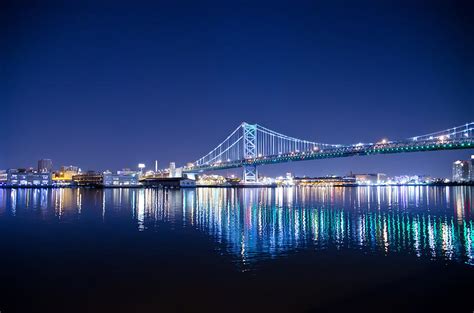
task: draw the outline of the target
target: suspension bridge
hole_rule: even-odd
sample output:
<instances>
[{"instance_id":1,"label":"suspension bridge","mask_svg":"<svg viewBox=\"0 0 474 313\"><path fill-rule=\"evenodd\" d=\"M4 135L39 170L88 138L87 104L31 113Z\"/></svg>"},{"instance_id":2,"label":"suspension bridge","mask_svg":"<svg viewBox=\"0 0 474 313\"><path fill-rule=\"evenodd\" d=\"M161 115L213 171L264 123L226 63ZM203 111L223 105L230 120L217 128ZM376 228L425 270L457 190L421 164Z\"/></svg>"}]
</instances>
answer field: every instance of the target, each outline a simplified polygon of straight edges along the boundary
<instances>
[{"instance_id":1,"label":"suspension bridge","mask_svg":"<svg viewBox=\"0 0 474 313\"><path fill-rule=\"evenodd\" d=\"M194 162L190 163L182 169L183 173L194 173L243 167L243 182L248 183L257 182L258 176L257 167L263 165L308 160L335 158L381 154L388 154L412 152L421 152L441 150L470 149L474 148L474 121L457 127L395 141L383 140L374 143L334 144L320 143L291 137L266 128L258 124L251 124L243 122L233 132L218 145L208 153Z\"/></svg>"}]
</instances>

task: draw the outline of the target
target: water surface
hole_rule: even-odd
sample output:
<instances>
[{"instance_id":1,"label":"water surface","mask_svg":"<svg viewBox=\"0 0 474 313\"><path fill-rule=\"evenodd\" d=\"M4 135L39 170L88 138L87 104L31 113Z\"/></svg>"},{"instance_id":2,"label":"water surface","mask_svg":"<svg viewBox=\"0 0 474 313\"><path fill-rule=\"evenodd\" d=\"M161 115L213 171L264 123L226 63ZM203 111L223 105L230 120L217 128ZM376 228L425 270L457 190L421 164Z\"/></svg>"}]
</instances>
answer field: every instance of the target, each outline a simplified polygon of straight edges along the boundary
<instances>
[{"instance_id":1,"label":"water surface","mask_svg":"<svg viewBox=\"0 0 474 313\"><path fill-rule=\"evenodd\" d=\"M363 310L368 311L431 311L442 308L472 311L472 280L474 276L474 230L472 206L473 187L294 187L290 188L206 188L175 190L147 189L0 189L0 247L3 251L0 263L0 310L49 312L54 311L185 311L194 312L223 311L271 311L291 312Z\"/></svg>"}]
</instances>

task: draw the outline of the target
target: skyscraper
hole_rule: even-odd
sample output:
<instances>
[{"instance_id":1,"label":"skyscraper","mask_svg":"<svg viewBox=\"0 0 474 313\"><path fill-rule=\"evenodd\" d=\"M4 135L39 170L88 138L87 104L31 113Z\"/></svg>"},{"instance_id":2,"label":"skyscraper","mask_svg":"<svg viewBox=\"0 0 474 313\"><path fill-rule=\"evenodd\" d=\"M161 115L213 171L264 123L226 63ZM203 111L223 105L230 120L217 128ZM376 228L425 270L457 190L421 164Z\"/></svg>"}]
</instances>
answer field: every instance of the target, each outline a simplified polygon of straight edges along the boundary
<instances>
[{"instance_id":1,"label":"skyscraper","mask_svg":"<svg viewBox=\"0 0 474 313\"><path fill-rule=\"evenodd\" d=\"M469 162L467 161L458 160L453 163L452 174L452 180L456 182L465 182L469 181L469 174L470 176L469 169Z\"/></svg>"},{"instance_id":2,"label":"skyscraper","mask_svg":"<svg viewBox=\"0 0 474 313\"><path fill-rule=\"evenodd\" d=\"M169 167L169 177L175 177L176 175L176 167L175 162L170 162Z\"/></svg>"},{"instance_id":3,"label":"skyscraper","mask_svg":"<svg viewBox=\"0 0 474 313\"><path fill-rule=\"evenodd\" d=\"M470 181L474 181L474 155L471 155L471 159L469 161L469 179Z\"/></svg>"},{"instance_id":4,"label":"skyscraper","mask_svg":"<svg viewBox=\"0 0 474 313\"><path fill-rule=\"evenodd\" d=\"M50 159L42 159L38 161L38 172L43 173L48 173L52 171L52 160Z\"/></svg>"}]
</instances>

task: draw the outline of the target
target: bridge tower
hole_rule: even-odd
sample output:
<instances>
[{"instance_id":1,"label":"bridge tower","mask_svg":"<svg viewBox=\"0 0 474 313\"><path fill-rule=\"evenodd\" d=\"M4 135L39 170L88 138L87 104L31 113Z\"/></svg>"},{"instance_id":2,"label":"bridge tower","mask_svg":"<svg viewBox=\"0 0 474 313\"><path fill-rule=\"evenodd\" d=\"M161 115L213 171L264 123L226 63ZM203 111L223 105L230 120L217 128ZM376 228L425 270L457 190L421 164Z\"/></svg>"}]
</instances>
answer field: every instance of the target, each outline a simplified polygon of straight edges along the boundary
<instances>
[{"instance_id":1,"label":"bridge tower","mask_svg":"<svg viewBox=\"0 0 474 313\"><path fill-rule=\"evenodd\" d=\"M244 159L256 158L257 154L257 126L255 123L254 125L246 123L243 123L242 126L243 127L244 139L243 143L244 147ZM257 166L255 165L244 165L243 170L243 179L245 183L250 183L257 182L258 177Z\"/></svg>"}]
</instances>

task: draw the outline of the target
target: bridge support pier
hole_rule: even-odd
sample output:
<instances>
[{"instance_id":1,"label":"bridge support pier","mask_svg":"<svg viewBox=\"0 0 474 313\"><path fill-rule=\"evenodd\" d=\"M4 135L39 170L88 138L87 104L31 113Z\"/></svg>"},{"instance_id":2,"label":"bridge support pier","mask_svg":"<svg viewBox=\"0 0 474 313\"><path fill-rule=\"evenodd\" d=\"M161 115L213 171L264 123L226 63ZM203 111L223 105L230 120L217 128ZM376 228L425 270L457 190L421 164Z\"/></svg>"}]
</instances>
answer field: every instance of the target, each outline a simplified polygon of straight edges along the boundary
<instances>
[{"instance_id":1,"label":"bridge support pier","mask_svg":"<svg viewBox=\"0 0 474 313\"><path fill-rule=\"evenodd\" d=\"M258 180L258 175L257 166L255 165L247 165L243 167L243 179L244 183L256 183Z\"/></svg>"}]
</instances>

